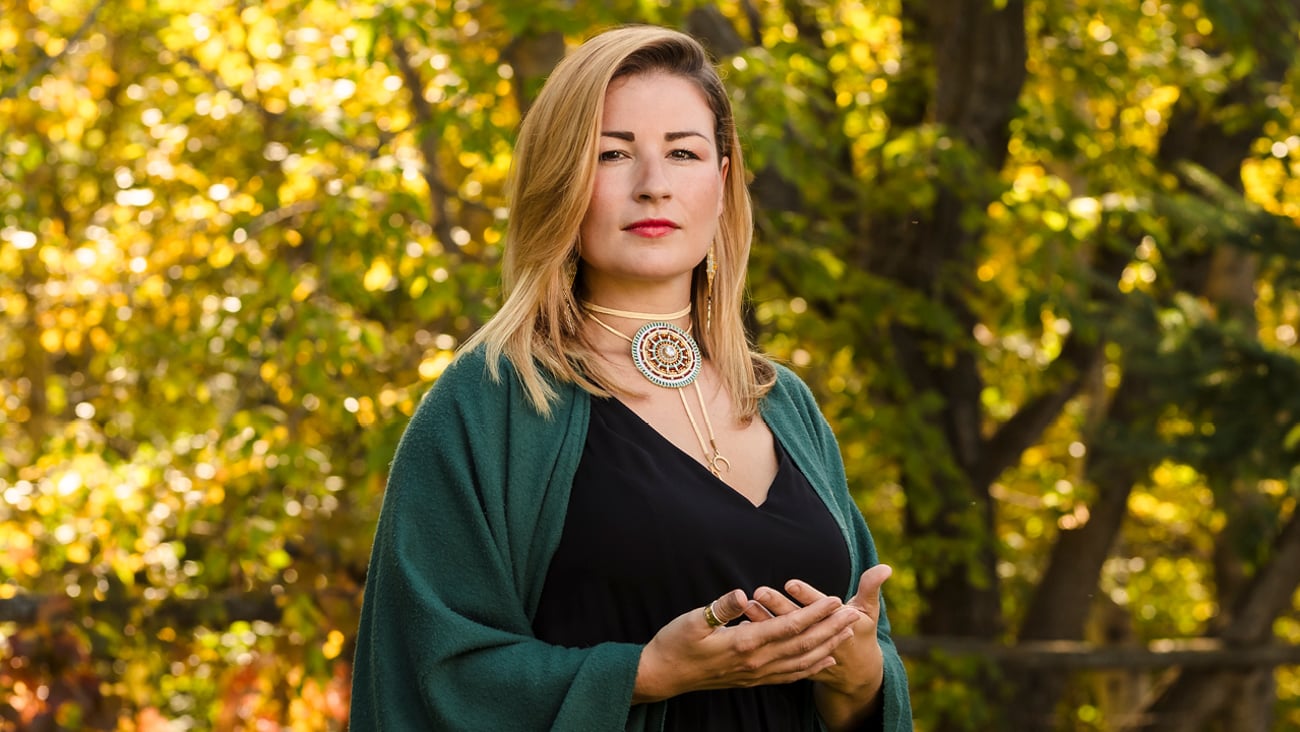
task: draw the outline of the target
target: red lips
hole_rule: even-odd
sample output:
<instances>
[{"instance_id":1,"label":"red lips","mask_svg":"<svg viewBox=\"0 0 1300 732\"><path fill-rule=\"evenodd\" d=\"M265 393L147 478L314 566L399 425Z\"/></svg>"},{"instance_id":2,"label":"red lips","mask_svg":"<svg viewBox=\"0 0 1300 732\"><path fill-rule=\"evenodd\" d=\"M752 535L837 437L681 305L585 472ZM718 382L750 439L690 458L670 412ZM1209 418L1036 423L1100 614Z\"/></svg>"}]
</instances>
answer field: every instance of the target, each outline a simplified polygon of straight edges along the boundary
<instances>
[{"instance_id":1,"label":"red lips","mask_svg":"<svg viewBox=\"0 0 1300 732\"><path fill-rule=\"evenodd\" d=\"M626 230L641 236L650 237L660 237L668 234L676 230L678 226L674 221L663 219L645 219L633 223L624 228Z\"/></svg>"}]
</instances>

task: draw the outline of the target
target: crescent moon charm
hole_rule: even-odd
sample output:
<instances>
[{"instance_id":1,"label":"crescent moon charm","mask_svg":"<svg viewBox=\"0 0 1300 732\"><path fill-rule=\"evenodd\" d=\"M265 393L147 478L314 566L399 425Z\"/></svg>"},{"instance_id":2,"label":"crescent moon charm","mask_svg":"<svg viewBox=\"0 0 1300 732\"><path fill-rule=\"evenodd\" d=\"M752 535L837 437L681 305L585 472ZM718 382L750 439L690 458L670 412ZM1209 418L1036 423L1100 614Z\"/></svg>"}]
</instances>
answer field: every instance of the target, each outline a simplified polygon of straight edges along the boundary
<instances>
[{"instance_id":1,"label":"crescent moon charm","mask_svg":"<svg viewBox=\"0 0 1300 732\"><path fill-rule=\"evenodd\" d=\"M729 460L725 457L717 453L716 446L714 455L708 458L709 466L710 471L716 476L720 478L723 472L729 472L731 465Z\"/></svg>"}]
</instances>

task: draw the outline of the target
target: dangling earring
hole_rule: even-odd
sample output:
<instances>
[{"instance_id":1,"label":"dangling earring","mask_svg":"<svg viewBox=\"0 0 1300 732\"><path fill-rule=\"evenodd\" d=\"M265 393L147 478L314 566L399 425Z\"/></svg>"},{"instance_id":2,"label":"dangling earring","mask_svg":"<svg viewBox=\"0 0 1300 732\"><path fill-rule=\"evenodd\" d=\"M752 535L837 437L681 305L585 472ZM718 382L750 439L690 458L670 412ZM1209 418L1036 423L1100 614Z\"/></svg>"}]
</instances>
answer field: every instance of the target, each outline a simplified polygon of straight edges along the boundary
<instances>
[{"instance_id":1,"label":"dangling earring","mask_svg":"<svg viewBox=\"0 0 1300 732\"><path fill-rule=\"evenodd\" d=\"M566 302L563 306L563 330L566 335L572 335L578 333L578 323L575 314L576 306Z\"/></svg>"},{"instance_id":2,"label":"dangling earring","mask_svg":"<svg viewBox=\"0 0 1300 732\"><path fill-rule=\"evenodd\" d=\"M706 334L711 333L712 299L714 277L716 270L715 250L713 244L711 244L706 259L706 323L705 330Z\"/></svg>"}]
</instances>

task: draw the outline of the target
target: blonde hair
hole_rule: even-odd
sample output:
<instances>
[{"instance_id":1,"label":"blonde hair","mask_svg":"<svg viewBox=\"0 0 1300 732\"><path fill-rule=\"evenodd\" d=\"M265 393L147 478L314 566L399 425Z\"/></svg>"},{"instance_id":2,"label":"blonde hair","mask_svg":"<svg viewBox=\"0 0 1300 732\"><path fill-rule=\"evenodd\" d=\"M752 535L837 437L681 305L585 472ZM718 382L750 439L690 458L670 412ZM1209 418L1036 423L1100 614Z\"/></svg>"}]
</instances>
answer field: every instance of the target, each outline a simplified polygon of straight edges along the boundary
<instances>
[{"instance_id":1,"label":"blonde hair","mask_svg":"<svg viewBox=\"0 0 1300 732\"><path fill-rule=\"evenodd\" d=\"M742 323L745 276L754 226L742 154L726 89L700 43L682 32L651 26L626 26L603 32L582 44L556 67L525 118L517 140L508 191L510 207L502 269L504 304L498 313L463 345L462 353L483 345L493 378L499 379L499 357L508 357L534 408L548 416L556 393L550 379L572 383L598 397L620 393L583 334L576 285L579 263L577 235L591 200L606 89L615 78L656 72L675 75L697 83L715 117L715 143L720 155L729 158L729 172L724 183L724 204L714 245L716 267L713 285L711 325L706 329L708 288L704 262L695 268L692 292L693 331L744 421L757 414L759 400L773 385L776 371L766 359L751 349Z\"/></svg>"}]
</instances>

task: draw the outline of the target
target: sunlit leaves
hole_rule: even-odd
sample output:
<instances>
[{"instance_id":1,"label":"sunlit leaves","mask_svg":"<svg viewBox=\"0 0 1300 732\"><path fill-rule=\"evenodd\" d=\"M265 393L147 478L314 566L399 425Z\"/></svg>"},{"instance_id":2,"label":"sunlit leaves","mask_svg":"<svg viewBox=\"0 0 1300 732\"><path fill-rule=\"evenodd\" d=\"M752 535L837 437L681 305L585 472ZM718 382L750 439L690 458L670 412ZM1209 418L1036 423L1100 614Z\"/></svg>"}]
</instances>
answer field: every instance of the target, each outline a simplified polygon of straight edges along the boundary
<instances>
[{"instance_id":1,"label":"sunlit leaves","mask_svg":"<svg viewBox=\"0 0 1300 732\"><path fill-rule=\"evenodd\" d=\"M5 626L4 703L29 715L51 710L66 727L338 728L346 712L348 646L386 466L405 418L469 333L499 305L498 261L507 206L502 197L520 105L541 81L511 66L513 45L554 31L572 43L601 27L637 19L682 24L692 5L636 0L597 6L548 1L527 3L123 2L2 3L0 11L0 600L36 594L54 598L31 624ZM750 289L760 345L804 373L837 431L851 483L896 574L889 605L896 628L911 631L920 610L917 592L941 562L970 554L975 518L954 517L960 537L907 536L903 508L924 519L944 510L938 496L966 485L939 422L950 405L900 374L890 329L903 326L932 335L934 363L970 356L979 364L978 422L991 435L1030 401L1081 375L1053 367L1073 341L1112 340L1087 387L993 485L998 578L1008 620L1019 617L1058 532L1087 524L1098 488L1084 478L1113 390L1137 369L1152 377L1151 410L1109 438L1145 461L1121 544L1104 570L1101 589L1145 638L1198 633L1218 608L1210 552L1243 491L1272 511L1250 516L1265 537L1296 505L1298 280L1295 236L1278 218L1300 214L1295 73L1261 91L1262 105L1218 104L1219 95L1263 62L1250 32L1259 3L1096 2L1026 4L1030 73L1010 126L1005 165L993 170L980 146L929 120L924 61L904 53L905 21L892 3L721 3L749 47L720 61L733 94L760 210ZM938 284L972 308L967 323L925 288L903 289L872 263L892 233L869 224L927 225L951 190L984 202L951 213L978 236ZM1245 198L1211 174L1159 160L1172 119L1199 104L1208 122L1263 129L1240 168ZM1252 253L1256 271L1250 317L1234 318L1187 280L1188 266L1230 244ZM951 675L983 668L955 662L919 679L930 708L983 712ZM101 690L102 706L41 701L86 685ZM227 602L264 598L233 621ZM1253 563L1268 561L1259 544L1235 549ZM1295 698L1295 675L1279 674L1279 694ZM1291 616L1278 621L1279 636L1298 637Z\"/></svg>"},{"instance_id":2,"label":"sunlit leaves","mask_svg":"<svg viewBox=\"0 0 1300 732\"><path fill-rule=\"evenodd\" d=\"M318 728L344 719L346 679L329 663L345 657L384 470L401 423L454 348L484 313L502 216L499 195L515 123L508 70L496 62L498 37L483 36L468 57L463 43L419 47L426 86L411 91L388 56L401 31L436 22L441 7L401 28L366 27L349 11L322 2L134 8L94 23L57 65L23 83L11 54L0 67L6 125L0 133L0 280L4 467L0 471L1 596L39 593L102 606L113 620L64 635L77 648L111 648L108 666L87 665L142 726L150 718L231 730L261 718ZM0 13L4 36L67 40L82 2L60 14ZM245 593L265 597L282 621L230 626L204 609ZM446 179L429 178L419 125L427 125L454 166ZM46 708L29 682L6 676L0 682L30 714ZM454 196L447 240L435 238L430 196ZM31 667L55 685L48 710L63 716L63 671ZM410 104L412 92L441 104L438 118L417 120ZM20 659L50 626L35 626L10 639ZM284 684L326 704L309 707L274 701ZM455 41L474 37L462 12ZM177 652L159 655L148 644L160 642Z\"/></svg>"}]
</instances>

